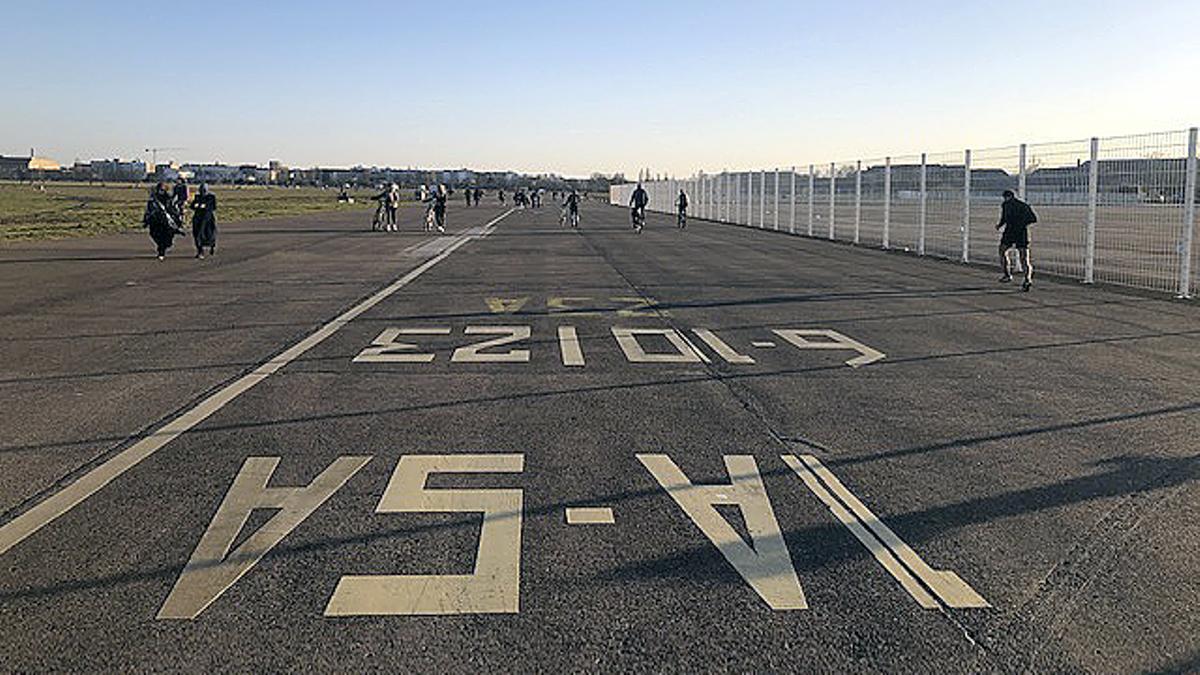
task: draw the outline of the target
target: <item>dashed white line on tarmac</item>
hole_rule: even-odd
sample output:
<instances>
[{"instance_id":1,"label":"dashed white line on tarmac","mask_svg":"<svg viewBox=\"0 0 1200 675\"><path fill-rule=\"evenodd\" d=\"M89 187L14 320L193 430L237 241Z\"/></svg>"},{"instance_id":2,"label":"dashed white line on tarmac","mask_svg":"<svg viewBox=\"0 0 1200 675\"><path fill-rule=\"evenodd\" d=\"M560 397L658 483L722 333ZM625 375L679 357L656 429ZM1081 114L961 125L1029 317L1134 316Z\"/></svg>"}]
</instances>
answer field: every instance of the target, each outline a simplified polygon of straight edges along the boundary
<instances>
[{"instance_id":1,"label":"dashed white line on tarmac","mask_svg":"<svg viewBox=\"0 0 1200 675\"><path fill-rule=\"evenodd\" d=\"M565 509L565 517L567 525L615 524L615 519L612 509L607 507L570 507Z\"/></svg>"},{"instance_id":2,"label":"dashed white line on tarmac","mask_svg":"<svg viewBox=\"0 0 1200 675\"><path fill-rule=\"evenodd\" d=\"M348 323L398 291L443 260L473 238L487 237L498 222L512 213L511 208L480 228L472 228L454 238L446 238L441 252L329 322L307 337L210 396L195 406L91 470L67 486L0 527L0 555L84 501L128 470L132 468L245 392L335 333Z\"/></svg>"}]
</instances>

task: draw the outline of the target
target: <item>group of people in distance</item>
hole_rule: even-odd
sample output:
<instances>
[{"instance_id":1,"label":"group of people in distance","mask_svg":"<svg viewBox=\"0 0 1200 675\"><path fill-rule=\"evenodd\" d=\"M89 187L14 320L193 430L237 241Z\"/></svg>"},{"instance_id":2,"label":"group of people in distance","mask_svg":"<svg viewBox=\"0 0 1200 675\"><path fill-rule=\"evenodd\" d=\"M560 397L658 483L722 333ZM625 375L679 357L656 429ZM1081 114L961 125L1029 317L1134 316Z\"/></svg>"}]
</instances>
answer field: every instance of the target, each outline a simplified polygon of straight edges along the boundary
<instances>
[{"instance_id":1,"label":"group of people in distance","mask_svg":"<svg viewBox=\"0 0 1200 675\"><path fill-rule=\"evenodd\" d=\"M385 231L394 232L398 231L397 216L401 198L400 188L396 183L392 183L371 198L379 203L372 221L372 231ZM439 184L432 191L422 184L417 191L417 199L426 205L424 224L424 231L431 231L435 229L439 232L445 232L446 206L449 193L445 185ZM475 190L478 194L473 197L477 205L482 196L482 190ZM472 197L472 191L467 189L468 205Z\"/></svg>"},{"instance_id":2,"label":"group of people in distance","mask_svg":"<svg viewBox=\"0 0 1200 675\"><path fill-rule=\"evenodd\" d=\"M206 247L210 255L215 254L217 226L216 219L217 200L206 184L201 184L195 196L189 202L189 190L187 184L181 177L169 192L165 182L158 182L151 190L143 215L143 223L155 245L158 260L163 260L176 235L185 235L183 228L186 209L192 210L192 233L197 259L203 259Z\"/></svg>"}]
</instances>

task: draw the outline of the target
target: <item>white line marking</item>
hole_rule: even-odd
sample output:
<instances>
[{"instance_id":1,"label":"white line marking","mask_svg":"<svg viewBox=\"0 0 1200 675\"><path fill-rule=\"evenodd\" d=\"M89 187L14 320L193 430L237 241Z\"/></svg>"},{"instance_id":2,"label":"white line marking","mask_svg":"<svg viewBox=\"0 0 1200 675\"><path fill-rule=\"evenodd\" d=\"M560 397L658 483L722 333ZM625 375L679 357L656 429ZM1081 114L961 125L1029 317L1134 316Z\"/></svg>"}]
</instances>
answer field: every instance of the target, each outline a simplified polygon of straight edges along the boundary
<instances>
[{"instance_id":1,"label":"white line marking","mask_svg":"<svg viewBox=\"0 0 1200 675\"><path fill-rule=\"evenodd\" d=\"M748 356L739 353L725 342L709 329L693 329L693 332L720 356L730 364L742 364L751 365L755 363L754 359Z\"/></svg>"},{"instance_id":2,"label":"white line marking","mask_svg":"<svg viewBox=\"0 0 1200 675\"><path fill-rule=\"evenodd\" d=\"M565 514L566 524L574 525L615 524L615 518L612 509L608 507L574 507L565 509Z\"/></svg>"},{"instance_id":3,"label":"white line marking","mask_svg":"<svg viewBox=\"0 0 1200 675\"><path fill-rule=\"evenodd\" d=\"M918 603L923 609L934 609L938 607L938 603L900 563L891 552L877 539L835 498L829 493L811 471L794 456L786 455L781 457L803 481L806 485L830 510L837 519L851 531L876 559L902 586Z\"/></svg>"},{"instance_id":4,"label":"white line marking","mask_svg":"<svg viewBox=\"0 0 1200 675\"><path fill-rule=\"evenodd\" d=\"M754 341L750 344L756 348L776 348L776 343L768 341Z\"/></svg>"},{"instance_id":5,"label":"white line marking","mask_svg":"<svg viewBox=\"0 0 1200 675\"><path fill-rule=\"evenodd\" d=\"M575 326L558 326L558 333L562 362L564 366L585 366L585 360Z\"/></svg>"},{"instance_id":6,"label":"white line marking","mask_svg":"<svg viewBox=\"0 0 1200 675\"><path fill-rule=\"evenodd\" d=\"M852 493L813 455L801 455L803 466L791 455L784 455L782 459L813 489L813 486L802 472L803 468L820 479L853 514L861 524L858 529L850 527L857 537L875 554L875 547L864 538L863 526L870 530L879 544L887 548L889 553L902 563L908 573L920 580L945 606L953 608L972 608L991 607L988 602L954 572L934 570L910 547L893 532ZM896 577L923 607L929 608L920 595L914 593L900 576L877 554L876 558ZM842 516L818 492L818 497L828 504L841 521Z\"/></svg>"},{"instance_id":7,"label":"white line marking","mask_svg":"<svg viewBox=\"0 0 1200 675\"><path fill-rule=\"evenodd\" d=\"M446 245L443 251L329 322L307 337L210 396L195 406L91 470L61 490L0 527L0 555L84 501L128 470L132 468L245 392L335 333L348 323L410 283L472 239L487 236L498 222L512 213L510 209L480 228L471 228Z\"/></svg>"}]
</instances>

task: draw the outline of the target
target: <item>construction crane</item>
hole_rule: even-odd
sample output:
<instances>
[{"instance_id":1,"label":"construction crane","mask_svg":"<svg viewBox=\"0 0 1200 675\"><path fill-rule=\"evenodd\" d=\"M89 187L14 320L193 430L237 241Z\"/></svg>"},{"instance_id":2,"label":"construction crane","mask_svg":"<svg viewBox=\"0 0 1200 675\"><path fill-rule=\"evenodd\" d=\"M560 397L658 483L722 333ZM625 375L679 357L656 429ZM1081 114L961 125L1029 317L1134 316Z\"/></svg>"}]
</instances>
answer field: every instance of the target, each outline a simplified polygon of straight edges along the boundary
<instances>
[{"instance_id":1,"label":"construction crane","mask_svg":"<svg viewBox=\"0 0 1200 675\"><path fill-rule=\"evenodd\" d=\"M161 151L181 151L187 149L180 147L153 147L149 148L145 148L144 152L152 152L152 166L157 168L157 154Z\"/></svg>"}]
</instances>

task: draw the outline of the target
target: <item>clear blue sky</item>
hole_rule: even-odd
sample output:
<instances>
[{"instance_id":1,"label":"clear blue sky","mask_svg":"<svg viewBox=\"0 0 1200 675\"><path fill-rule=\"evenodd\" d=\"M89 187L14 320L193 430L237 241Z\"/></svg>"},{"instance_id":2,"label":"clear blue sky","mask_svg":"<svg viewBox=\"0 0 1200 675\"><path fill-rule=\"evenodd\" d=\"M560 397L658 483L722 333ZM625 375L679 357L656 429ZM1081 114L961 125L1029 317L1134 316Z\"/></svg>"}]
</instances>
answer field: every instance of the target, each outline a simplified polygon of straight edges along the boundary
<instances>
[{"instance_id":1,"label":"clear blue sky","mask_svg":"<svg viewBox=\"0 0 1200 675\"><path fill-rule=\"evenodd\" d=\"M6 2L0 53L0 153L37 152L61 161L140 154L148 146L182 146L173 159L263 163L277 158L292 166L330 165L455 166L580 174L650 168L683 176L699 169L762 167L1178 128L1200 124L1200 1L1124 1L770 2L370 2L210 0L192 3L75 2Z\"/></svg>"}]
</instances>

